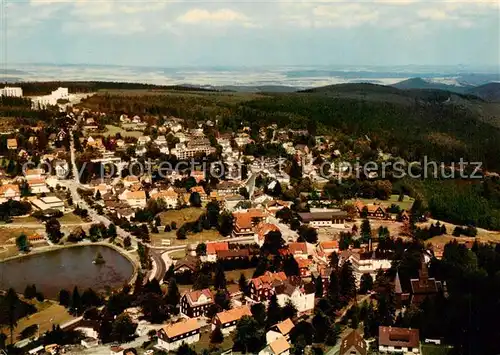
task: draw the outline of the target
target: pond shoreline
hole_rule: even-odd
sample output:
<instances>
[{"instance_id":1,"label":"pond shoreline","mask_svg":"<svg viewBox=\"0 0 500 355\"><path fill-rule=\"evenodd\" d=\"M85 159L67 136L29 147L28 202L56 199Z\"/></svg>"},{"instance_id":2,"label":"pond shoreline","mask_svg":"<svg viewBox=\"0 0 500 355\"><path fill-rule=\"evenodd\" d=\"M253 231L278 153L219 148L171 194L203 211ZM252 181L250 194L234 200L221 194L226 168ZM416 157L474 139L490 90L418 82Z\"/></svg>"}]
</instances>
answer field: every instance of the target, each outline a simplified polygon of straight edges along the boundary
<instances>
[{"instance_id":1,"label":"pond shoreline","mask_svg":"<svg viewBox=\"0 0 500 355\"><path fill-rule=\"evenodd\" d=\"M83 248L91 246L92 247L103 247L108 248L113 250L128 261L128 264L132 267L132 271L130 276L124 284L133 285L137 276L140 266L138 260L134 259L132 255L131 255L121 248L113 244L105 242L82 242L69 245L52 245L40 248L39 250L34 250L28 253L27 253L6 258L0 261L0 265L12 261L26 259L30 259L30 257L39 256L44 254L48 254L62 250L67 249L77 248L79 247ZM48 299L52 299L50 296Z\"/></svg>"}]
</instances>

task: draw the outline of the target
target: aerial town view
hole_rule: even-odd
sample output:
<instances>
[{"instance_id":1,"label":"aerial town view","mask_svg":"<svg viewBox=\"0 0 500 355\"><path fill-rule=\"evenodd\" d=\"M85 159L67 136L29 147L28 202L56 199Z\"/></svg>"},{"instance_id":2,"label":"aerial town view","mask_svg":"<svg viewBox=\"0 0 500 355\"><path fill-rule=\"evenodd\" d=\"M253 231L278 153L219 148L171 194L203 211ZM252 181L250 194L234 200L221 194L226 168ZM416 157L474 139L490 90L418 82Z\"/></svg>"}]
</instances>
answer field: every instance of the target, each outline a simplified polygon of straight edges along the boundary
<instances>
[{"instance_id":1,"label":"aerial town view","mask_svg":"<svg viewBox=\"0 0 500 355\"><path fill-rule=\"evenodd\" d=\"M487 0L447 1L394 0L225 2L86 0L3 0L1 5L0 114L0 355L22 354L155 355L167 354L344 355L391 354L436 355L500 355L500 2Z\"/></svg>"}]
</instances>

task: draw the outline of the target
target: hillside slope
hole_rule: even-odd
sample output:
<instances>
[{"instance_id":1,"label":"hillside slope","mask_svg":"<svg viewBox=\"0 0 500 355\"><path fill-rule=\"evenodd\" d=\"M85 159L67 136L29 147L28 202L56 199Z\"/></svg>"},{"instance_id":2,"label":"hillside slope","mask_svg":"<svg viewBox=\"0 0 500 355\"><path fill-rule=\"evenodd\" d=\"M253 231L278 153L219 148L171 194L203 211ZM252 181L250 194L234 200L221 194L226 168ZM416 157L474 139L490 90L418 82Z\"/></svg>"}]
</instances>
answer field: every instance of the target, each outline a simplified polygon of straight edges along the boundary
<instances>
[{"instance_id":1,"label":"hillside slope","mask_svg":"<svg viewBox=\"0 0 500 355\"><path fill-rule=\"evenodd\" d=\"M467 86L461 86L449 85L441 83L428 81L421 78L412 78L396 83L391 86L403 90L422 89L443 90L458 93L465 93L469 87Z\"/></svg>"},{"instance_id":2,"label":"hillside slope","mask_svg":"<svg viewBox=\"0 0 500 355\"><path fill-rule=\"evenodd\" d=\"M479 97L487 101L496 102L500 102L500 82L492 82L494 83L490 83L472 88L468 89L467 93L478 96Z\"/></svg>"}]
</instances>

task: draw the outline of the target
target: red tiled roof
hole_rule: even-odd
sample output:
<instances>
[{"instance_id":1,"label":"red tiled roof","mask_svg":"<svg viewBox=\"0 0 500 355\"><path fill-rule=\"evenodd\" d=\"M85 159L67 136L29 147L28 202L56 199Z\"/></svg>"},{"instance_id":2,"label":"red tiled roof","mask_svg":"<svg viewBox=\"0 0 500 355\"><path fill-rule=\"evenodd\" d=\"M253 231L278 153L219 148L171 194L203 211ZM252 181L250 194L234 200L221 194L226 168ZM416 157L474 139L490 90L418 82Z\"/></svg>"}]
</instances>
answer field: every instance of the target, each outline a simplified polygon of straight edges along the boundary
<instances>
[{"instance_id":1,"label":"red tiled roof","mask_svg":"<svg viewBox=\"0 0 500 355\"><path fill-rule=\"evenodd\" d=\"M267 288L271 288L273 283L276 282L280 283L286 280L287 278L285 273L284 272L272 273L268 271L263 275L259 277L255 278L254 277L251 281L254 285L256 289L259 289L263 287Z\"/></svg>"},{"instance_id":2,"label":"red tiled roof","mask_svg":"<svg viewBox=\"0 0 500 355\"><path fill-rule=\"evenodd\" d=\"M307 244L304 242L291 242L293 243L289 243L288 246L289 250L294 254L299 253L303 254L307 254Z\"/></svg>"},{"instance_id":3,"label":"red tiled roof","mask_svg":"<svg viewBox=\"0 0 500 355\"><path fill-rule=\"evenodd\" d=\"M229 247L228 242L216 242L212 243L207 243L206 246L206 251L207 255L212 255L217 253L217 251L228 251L229 249Z\"/></svg>"},{"instance_id":4,"label":"red tiled roof","mask_svg":"<svg viewBox=\"0 0 500 355\"><path fill-rule=\"evenodd\" d=\"M402 347L406 347L417 348L419 345L419 329L400 328L394 327L379 326L379 345L386 346Z\"/></svg>"}]
</instances>

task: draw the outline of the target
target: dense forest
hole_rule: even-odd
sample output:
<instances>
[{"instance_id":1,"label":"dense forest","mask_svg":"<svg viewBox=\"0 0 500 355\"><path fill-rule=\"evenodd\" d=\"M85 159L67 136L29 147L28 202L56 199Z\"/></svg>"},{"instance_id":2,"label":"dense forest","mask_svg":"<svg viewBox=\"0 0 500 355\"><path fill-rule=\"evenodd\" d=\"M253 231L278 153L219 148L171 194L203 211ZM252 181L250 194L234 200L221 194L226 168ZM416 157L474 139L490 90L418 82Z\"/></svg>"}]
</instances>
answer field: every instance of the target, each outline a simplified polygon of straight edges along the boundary
<instances>
[{"instance_id":1,"label":"dense forest","mask_svg":"<svg viewBox=\"0 0 500 355\"><path fill-rule=\"evenodd\" d=\"M98 110L145 115L172 115L180 118L201 120L206 119L218 119L222 128L232 132L243 124L266 125L273 122L282 127L297 128L307 128L314 134L330 133L344 135L353 139L368 136L372 149L379 149L409 161L420 160L425 154L430 159L446 163L455 162L462 158L466 161L481 161L487 169L500 169L500 129L480 120L474 112L463 106L443 104L436 97L442 99L443 92L433 95L427 93L408 103L402 104L393 100L383 101L360 100L313 93L271 94L261 95L220 93L200 94L171 93L163 95L135 95L105 94L93 97L87 100L84 105ZM408 94L402 90L401 97L407 100ZM376 85L375 95L382 90ZM389 88L391 95L398 89Z\"/></svg>"},{"instance_id":2,"label":"dense forest","mask_svg":"<svg viewBox=\"0 0 500 355\"><path fill-rule=\"evenodd\" d=\"M135 83L113 82L85 81L72 82L70 81L54 81L50 82L24 82L16 83L15 86L23 88L23 96L33 96L46 95L60 87L68 88L70 93L85 93L96 92L102 90L162 90L195 91L212 91L208 90L179 85L164 86L149 84Z\"/></svg>"}]
</instances>

